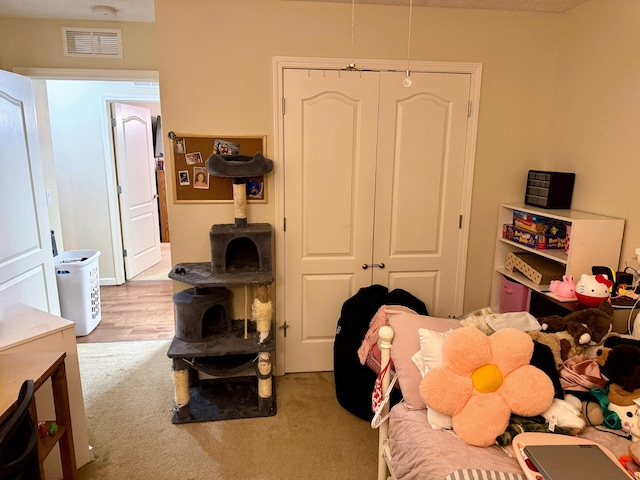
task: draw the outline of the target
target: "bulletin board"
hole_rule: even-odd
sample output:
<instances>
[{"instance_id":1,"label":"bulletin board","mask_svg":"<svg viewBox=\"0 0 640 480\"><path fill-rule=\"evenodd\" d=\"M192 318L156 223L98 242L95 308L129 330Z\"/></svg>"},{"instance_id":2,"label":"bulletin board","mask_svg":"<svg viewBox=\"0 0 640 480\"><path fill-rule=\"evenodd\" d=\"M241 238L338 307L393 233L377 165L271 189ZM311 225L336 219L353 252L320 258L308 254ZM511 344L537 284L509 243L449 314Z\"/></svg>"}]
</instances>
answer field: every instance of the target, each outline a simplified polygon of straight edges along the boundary
<instances>
[{"instance_id":1,"label":"bulletin board","mask_svg":"<svg viewBox=\"0 0 640 480\"><path fill-rule=\"evenodd\" d=\"M209 175L206 169L206 161L212 153L225 154L235 154L252 156L259 152L266 156L266 136L188 135L175 134L171 131L169 135L172 145L173 170L174 178L174 203L229 203L233 201L233 187L232 178ZM251 203L267 203L267 187L264 176L247 177L247 201Z\"/></svg>"}]
</instances>

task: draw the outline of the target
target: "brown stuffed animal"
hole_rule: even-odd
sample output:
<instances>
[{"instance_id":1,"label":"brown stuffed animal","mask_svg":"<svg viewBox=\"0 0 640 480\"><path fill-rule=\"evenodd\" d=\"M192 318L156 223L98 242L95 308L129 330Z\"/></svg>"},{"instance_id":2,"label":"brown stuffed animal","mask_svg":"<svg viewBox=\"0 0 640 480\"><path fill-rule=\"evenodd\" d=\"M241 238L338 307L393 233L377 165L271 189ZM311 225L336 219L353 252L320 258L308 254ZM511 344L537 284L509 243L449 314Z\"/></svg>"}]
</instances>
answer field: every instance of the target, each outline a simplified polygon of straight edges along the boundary
<instances>
[{"instance_id":1,"label":"brown stuffed animal","mask_svg":"<svg viewBox=\"0 0 640 480\"><path fill-rule=\"evenodd\" d=\"M640 346L629 344L619 344L611 349L601 370L604 375L612 382L621 385L624 390L628 392L632 392L637 389L640 389Z\"/></svg>"},{"instance_id":2,"label":"brown stuffed animal","mask_svg":"<svg viewBox=\"0 0 640 480\"><path fill-rule=\"evenodd\" d=\"M612 330L612 323L613 309L609 301L604 301L596 308L587 308L572 313L564 317L556 315L545 317L539 320L543 331L549 333L561 332L566 330L573 338L575 345L596 345L601 343L606 335Z\"/></svg>"}]
</instances>

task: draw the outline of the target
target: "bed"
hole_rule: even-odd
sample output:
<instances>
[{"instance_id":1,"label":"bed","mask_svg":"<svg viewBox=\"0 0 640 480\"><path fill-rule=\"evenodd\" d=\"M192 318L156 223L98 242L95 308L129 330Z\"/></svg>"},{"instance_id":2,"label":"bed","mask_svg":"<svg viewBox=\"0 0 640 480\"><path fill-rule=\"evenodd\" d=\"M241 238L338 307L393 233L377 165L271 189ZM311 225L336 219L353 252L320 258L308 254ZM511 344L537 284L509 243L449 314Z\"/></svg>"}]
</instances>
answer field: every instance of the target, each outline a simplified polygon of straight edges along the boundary
<instances>
[{"instance_id":1,"label":"bed","mask_svg":"<svg viewBox=\"0 0 640 480\"><path fill-rule=\"evenodd\" d=\"M369 341L379 348L379 365L388 365L390 359L399 381L404 400L391 408L384 402L372 421L372 426L379 428L378 467L378 480L447 480L476 479L525 480L532 473L523 471L511 444L504 446L477 447L464 442L452 430L432 428L433 419L428 417L428 410L418 399L414 390L422 377L410 352L424 347L424 337L415 338L419 328L440 332L440 339L460 324L458 320L424 317L405 310L391 309L387 325L379 327L374 335L369 335ZM630 441L621 431L602 431L607 429L589 427L579 436L605 446L617 458L627 453ZM389 369L379 378L383 395L389 392L392 374Z\"/></svg>"}]
</instances>

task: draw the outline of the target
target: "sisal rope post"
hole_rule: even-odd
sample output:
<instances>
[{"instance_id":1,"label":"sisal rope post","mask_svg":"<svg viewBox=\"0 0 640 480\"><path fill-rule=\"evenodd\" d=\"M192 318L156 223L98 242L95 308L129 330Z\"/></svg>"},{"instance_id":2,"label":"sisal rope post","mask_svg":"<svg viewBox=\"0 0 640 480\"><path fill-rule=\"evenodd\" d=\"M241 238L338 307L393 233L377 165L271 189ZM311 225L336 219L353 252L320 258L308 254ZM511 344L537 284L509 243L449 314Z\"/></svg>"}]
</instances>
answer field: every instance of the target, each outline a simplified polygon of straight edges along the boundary
<instances>
[{"instance_id":1,"label":"sisal rope post","mask_svg":"<svg viewBox=\"0 0 640 480\"><path fill-rule=\"evenodd\" d=\"M238 183L233 182L233 188L234 212L235 219L240 220L246 226L247 214L246 182Z\"/></svg>"},{"instance_id":2,"label":"sisal rope post","mask_svg":"<svg viewBox=\"0 0 640 480\"><path fill-rule=\"evenodd\" d=\"M272 386L271 369L272 367L269 352L260 352L258 358L258 370L260 374L266 378L259 377L258 382L258 393L259 397L264 398L270 398L272 395Z\"/></svg>"},{"instance_id":3,"label":"sisal rope post","mask_svg":"<svg viewBox=\"0 0 640 480\"><path fill-rule=\"evenodd\" d=\"M182 407L190 403L190 396L188 384L188 369L182 369L180 370L173 370L173 379L175 398L175 402L178 407Z\"/></svg>"}]
</instances>

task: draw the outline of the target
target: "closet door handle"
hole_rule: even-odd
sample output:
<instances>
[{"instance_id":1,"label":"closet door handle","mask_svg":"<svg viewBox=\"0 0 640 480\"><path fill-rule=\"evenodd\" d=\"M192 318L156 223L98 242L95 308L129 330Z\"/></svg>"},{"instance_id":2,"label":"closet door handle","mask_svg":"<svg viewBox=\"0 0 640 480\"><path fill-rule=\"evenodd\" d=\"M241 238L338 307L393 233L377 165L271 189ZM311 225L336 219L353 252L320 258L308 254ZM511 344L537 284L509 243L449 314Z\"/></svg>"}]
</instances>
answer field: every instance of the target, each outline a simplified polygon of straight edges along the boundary
<instances>
[{"instance_id":1,"label":"closet door handle","mask_svg":"<svg viewBox=\"0 0 640 480\"><path fill-rule=\"evenodd\" d=\"M363 264L361 268L365 270L371 267L372 268L377 267L381 269L383 269L385 268L385 264L383 263L381 263L377 264Z\"/></svg>"}]
</instances>

